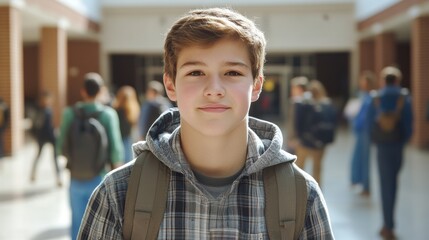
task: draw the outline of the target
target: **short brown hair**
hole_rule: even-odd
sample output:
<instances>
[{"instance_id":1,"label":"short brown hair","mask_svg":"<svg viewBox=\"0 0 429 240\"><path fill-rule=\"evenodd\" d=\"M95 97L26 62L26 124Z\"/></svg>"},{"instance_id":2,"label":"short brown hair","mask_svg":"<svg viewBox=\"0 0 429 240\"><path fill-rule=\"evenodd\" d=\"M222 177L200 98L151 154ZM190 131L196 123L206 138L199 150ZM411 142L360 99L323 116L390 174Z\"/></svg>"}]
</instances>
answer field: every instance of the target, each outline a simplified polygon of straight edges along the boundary
<instances>
[{"instance_id":1,"label":"short brown hair","mask_svg":"<svg viewBox=\"0 0 429 240\"><path fill-rule=\"evenodd\" d=\"M206 9L193 10L183 17L178 20L169 31L165 40L164 49L164 73L168 75L175 81L177 70L177 61L179 53L183 48L191 46L203 46L213 44L221 39L227 38L238 39L244 42L248 49L251 64L252 74L254 79L259 76L263 76L263 68L265 60L265 49L266 43L264 35L255 25L253 21L232 10L223 8L212 8Z\"/></svg>"}]
</instances>

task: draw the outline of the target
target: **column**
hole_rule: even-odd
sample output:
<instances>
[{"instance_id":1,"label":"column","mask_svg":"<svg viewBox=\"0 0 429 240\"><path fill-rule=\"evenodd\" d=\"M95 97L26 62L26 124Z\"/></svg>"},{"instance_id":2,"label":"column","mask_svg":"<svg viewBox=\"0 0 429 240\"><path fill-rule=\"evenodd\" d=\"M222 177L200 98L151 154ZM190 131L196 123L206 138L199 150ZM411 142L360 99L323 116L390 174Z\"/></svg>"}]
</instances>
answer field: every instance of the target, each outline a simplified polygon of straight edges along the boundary
<instances>
[{"instance_id":1,"label":"column","mask_svg":"<svg viewBox=\"0 0 429 240\"><path fill-rule=\"evenodd\" d=\"M23 79L22 74L22 43L20 15L19 9L9 6L1 6L0 9L0 88L0 95L10 107L10 122L9 127L6 131L4 138L5 146L5 152L7 155L12 154L23 145L24 135L23 119L24 115Z\"/></svg>"},{"instance_id":2,"label":"column","mask_svg":"<svg viewBox=\"0 0 429 240\"><path fill-rule=\"evenodd\" d=\"M412 64L411 79L411 83L413 98L414 128L414 132L412 142L419 147L429 146L429 122L425 119L426 115L427 104L429 104L429 16L423 16L413 20L412 24L411 47L411 60Z\"/></svg>"},{"instance_id":3,"label":"column","mask_svg":"<svg viewBox=\"0 0 429 240\"><path fill-rule=\"evenodd\" d=\"M360 73L367 70L375 72L375 57L374 50L375 48L374 39L366 39L364 40L360 40L359 43L359 53L360 57L359 62L359 73Z\"/></svg>"},{"instance_id":4,"label":"column","mask_svg":"<svg viewBox=\"0 0 429 240\"><path fill-rule=\"evenodd\" d=\"M40 76L39 91L44 90L50 91L54 98L53 113L53 121L55 126L58 127L60 123L62 110L66 105L67 93L66 95L67 89L67 44L66 33L64 29L54 26L56 27L44 27L41 29L40 52L39 54L40 58Z\"/></svg>"},{"instance_id":5,"label":"column","mask_svg":"<svg viewBox=\"0 0 429 240\"><path fill-rule=\"evenodd\" d=\"M374 68L375 74L378 80L379 86L382 87L384 83L380 79L380 73L383 68L390 65L396 66L396 43L395 34L388 32L379 34L375 38L375 44L374 48L375 57L374 55L375 61L375 66Z\"/></svg>"}]
</instances>

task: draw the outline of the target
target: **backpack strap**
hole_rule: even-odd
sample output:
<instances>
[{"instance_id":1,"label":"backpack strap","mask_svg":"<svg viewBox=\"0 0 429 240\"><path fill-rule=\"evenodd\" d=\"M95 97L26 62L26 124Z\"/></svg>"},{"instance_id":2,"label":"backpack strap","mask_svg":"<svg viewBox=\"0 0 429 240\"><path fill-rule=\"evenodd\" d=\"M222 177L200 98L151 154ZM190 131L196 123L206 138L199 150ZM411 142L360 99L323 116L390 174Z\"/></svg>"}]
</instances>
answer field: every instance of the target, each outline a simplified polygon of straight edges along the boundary
<instances>
[{"instance_id":1,"label":"backpack strap","mask_svg":"<svg viewBox=\"0 0 429 240\"><path fill-rule=\"evenodd\" d=\"M105 109L104 105L103 108L101 110L95 111L90 113L86 112L82 106L76 106L76 104L73 108L74 115L81 119L92 118L98 119L98 118Z\"/></svg>"},{"instance_id":2,"label":"backpack strap","mask_svg":"<svg viewBox=\"0 0 429 240\"><path fill-rule=\"evenodd\" d=\"M156 239L164 214L170 177L170 170L154 156L152 152L148 151L143 151L135 161L128 183L124 213L123 237L127 240L134 239Z\"/></svg>"},{"instance_id":3,"label":"backpack strap","mask_svg":"<svg viewBox=\"0 0 429 240\"><path fill-rule=\"evenodd\" d=\"M304 226L306 212L307 198L307 187L305 178L296 165L291 162L283 163L264 169L265 207L265 216L267 228L270 239L280 239L285 240L294 239L298 239L301 232Z\"/></svg>"},{"instance_id":4,"label":"backpack strap","mask_svg":"<svg viewBox=\"0 0 429 240\"><path fill-rule=\"evenodd\" d=\"M401 89L401 93L398 98L396 103L395 112L396 114L400 114L405 104L405 97L407 96L408 92L408 90L406 89ZM375 107L380 111L381 109L381 101L378 92L372 92L371 96L372 96ZM374 89L373 91L375 91Z\"/></svg>"}]
</instances>

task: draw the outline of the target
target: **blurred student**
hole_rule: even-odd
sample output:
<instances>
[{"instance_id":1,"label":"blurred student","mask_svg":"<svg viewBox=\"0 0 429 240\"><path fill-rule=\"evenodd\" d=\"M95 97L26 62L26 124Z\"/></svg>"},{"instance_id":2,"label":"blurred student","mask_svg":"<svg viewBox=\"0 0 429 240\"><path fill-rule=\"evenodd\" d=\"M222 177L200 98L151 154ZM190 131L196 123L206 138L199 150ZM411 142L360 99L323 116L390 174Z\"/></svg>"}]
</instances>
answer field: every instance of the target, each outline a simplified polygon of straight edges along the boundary
<instances>
[{"instance_id":1,"label":"blurred student","mask_svg":"<svg viewBox=\"0 0 429 240\"><path fill-rule=\"evenodd\" d=\"M31 131L37 143L38 147L38 151L33 162L30 179L33 183L36 179L36 171L37 167L43 148L47 143L52 145L53 149L53 153L52 156L55 168L57 186L62 187L61 173L58 161L58 157L56 149L56 143L55 130L52 119L52 104L53 98L50 92L44 91L38 96L38 103L36 107L35 115L32 124Z\"/></svg>"},{"instance_id":2,"label":"blurred student","mask_svg":"<svg viewBox=\"0 0 429 240\"><path fill-rule=\"evenodd\" d=\"M133 157L132 154L132 133L133 129L137 126L138 121L140 112L140 108L136 93L134 88L130 86L122 86L117 92L115 98L113 102L113 106L117 113L119 118L119 122L121 133L124 149L124 158L125 162L131 161Z\"/></svg>"},{"instance_id":3,"label":"blurred student","mask_svg":"<svg viewBox=\"0 0 429 240\"><path fill-rule=\"evenodd\" d=\"M405 145L409 140L412 134L412 125L413 121L411 99L408 90L400 87L400 83L402 79L402 73L397 67L387 66L381 72L381 78L384 83L384 87L377 91L371 93L372 97L368 108L368 120L371 124L370 132L372 141L375 143L377 150L377 159L380 181L381 198L383 214L383 226L380 231L380 235L385 239L396 239L394 231L395 226L394 215L398 184L398 176L402 165Z\"/></svg>"},{"instance_id":4,"label":"blurred student","mask_svg":"<svg viewBox=\"0 0 429 240\"><path fill-rule=\"evenodd\" d=\"M106 165L116 168L123 164L123 159L124 155L118 117L116 111L100 102L99 97L104 84L103 80L99 74L95 73L87 73L84 78L81 94L83 101L77 103L73 106L67 108L63 111L57 147L59 153L67 156L67 167L70 171L71 178L69 191L72 220L71 232L72 240L76 239L81 221L87 204L92 192L102 180L106 172Z\"/></svg>"},{"instance_id":5,"label":"blurred student","mask_svg":"<svg viewBox=\"0 0 429 240\"><path fill-rule=\"evenodd\" d=\"M364 104L372 100L371 99L370 91L375 90L375 77L373 73L369 71L364 71L361 75L359 81L359 90L360 88L359 96L361 104L356 116L351 120L353 132L355 136L355 143L351 163L351 181L352 185L358 184L362 185L362 190L361 195L366 196L370 195L370 155L371 141L369 131L371 125L368 121L367 115L369 104Z\"/></svg>"},{"instance_id":6,"label":"blurred student","mask_svg":"<svg viewBox=\"0 0 429 240\"><path fill-rule=\"evenodd\" d=\"M292 78L291 83L291 92L290 100L288 106L288 112L286 126L286 150L291 153L295 155L299 141L295 129L295 103L302 101L304 94L307 90L308 83L309 81L307 77L303 76Z\"/></svg>"},{"instance_id":7,"label":"blurred student","mask_svg":"<svg viewBox=\"0 0 429 240\"><path fill-rule=\"evenodd\" d=\"M330 100L327 95L324 87L320 81L316 80L312 80L309 84L308 88L310 94L306 94L300 101L295 104L295 128L299 141L296 153L297 157L296 164L304 170L306 161L308 158L312 158L313 162L312 176L320 185L321 177L322 160L323 158L326 145L333 143L336 125L336 112Z\"/></svg>"},{"instance_id":8,"label":"blurred student","mask_svg":"<svg viewBox=\"0 0 429 240\"><path fill-rule=\"evenodd\" d=\"M164 96L164 87L162 83L158 81L154 80L148 83L145 95L145 100L142 105L139 120L139 126L140 136L141 140L145 140L148 131L150 127L161 114L172 106L171 102Z\"/></svg>"}]
</instances>

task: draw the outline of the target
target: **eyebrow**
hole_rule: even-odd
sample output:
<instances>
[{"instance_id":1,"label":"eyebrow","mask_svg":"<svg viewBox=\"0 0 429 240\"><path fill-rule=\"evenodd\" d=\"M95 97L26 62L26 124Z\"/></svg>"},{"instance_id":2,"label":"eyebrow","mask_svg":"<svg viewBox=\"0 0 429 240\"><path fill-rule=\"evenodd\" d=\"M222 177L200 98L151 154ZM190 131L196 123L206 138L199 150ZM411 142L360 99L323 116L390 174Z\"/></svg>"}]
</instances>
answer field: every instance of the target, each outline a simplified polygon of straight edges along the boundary
<instances>
[{"instance_id":1,"label":"eyebrow","mask_svg":"<svg viewBox=\"0 0 429 240\"><path fill-rule=\"evenodd\" d=\"M203 62L199 61L188 61L190 62L186 62L179 67L178 69L181 69L188 66L206 66L208 65ZM236 66L248 68L250 69L250 67L246 64L242 62L238 61L230 61L225 63L226 66Z\"/></svg>"}]
</instances>

